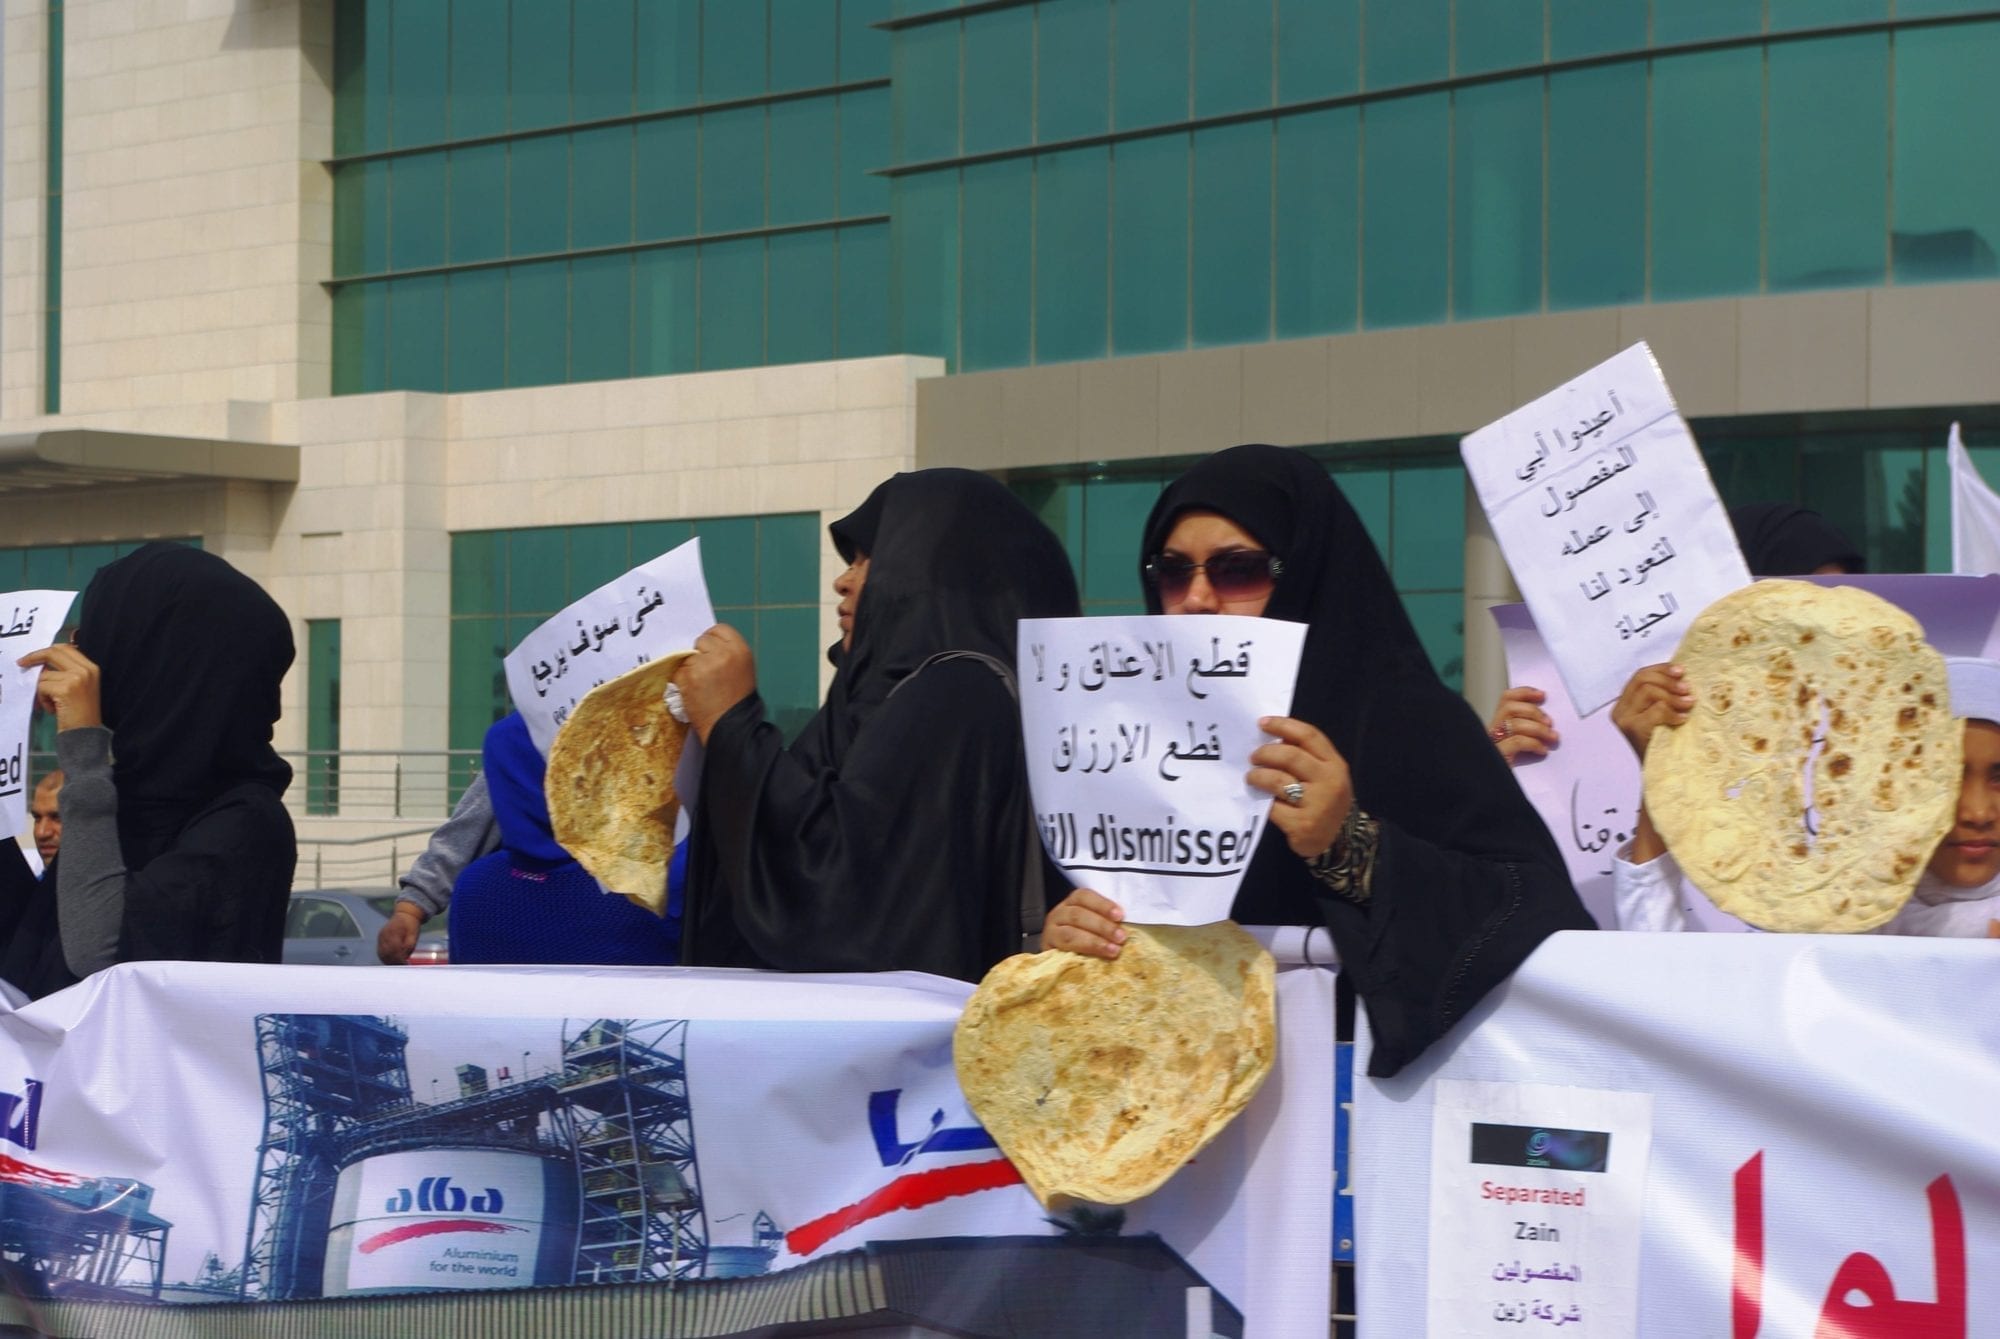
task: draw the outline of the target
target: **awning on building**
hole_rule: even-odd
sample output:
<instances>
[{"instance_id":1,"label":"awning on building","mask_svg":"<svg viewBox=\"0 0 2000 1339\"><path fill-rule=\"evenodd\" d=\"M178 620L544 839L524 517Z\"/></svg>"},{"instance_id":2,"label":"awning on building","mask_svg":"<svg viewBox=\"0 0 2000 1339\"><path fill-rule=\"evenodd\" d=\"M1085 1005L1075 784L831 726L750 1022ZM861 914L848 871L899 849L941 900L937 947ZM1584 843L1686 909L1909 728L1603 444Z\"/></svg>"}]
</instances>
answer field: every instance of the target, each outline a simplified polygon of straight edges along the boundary
<instances>
[{"instance_id":1,"label":"awning on building","mask_svg":"<svg viewBox=\"0 0 2000 1339\"><path fill-rule=\"evenodd\" d=\"M0 434L0 495L30 491L81 488L95 485L234 480L269 483L296 483L299 478L299 450L296 446L217 439L166 436L120 430L77 428Z\"/></svg>"}]
</instances>

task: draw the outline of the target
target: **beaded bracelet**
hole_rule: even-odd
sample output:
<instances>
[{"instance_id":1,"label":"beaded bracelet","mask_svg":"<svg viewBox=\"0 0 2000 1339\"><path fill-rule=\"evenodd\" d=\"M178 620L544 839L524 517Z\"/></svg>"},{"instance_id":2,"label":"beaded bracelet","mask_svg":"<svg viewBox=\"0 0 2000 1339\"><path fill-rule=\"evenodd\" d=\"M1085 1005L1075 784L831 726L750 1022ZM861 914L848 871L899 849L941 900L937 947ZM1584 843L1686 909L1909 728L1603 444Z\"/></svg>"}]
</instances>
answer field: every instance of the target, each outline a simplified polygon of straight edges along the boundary
<instances>
[{"instance_id":1,"label":"beaded bracelet","mask_svg":"<svg viewBox=\"0 0 2000 1339\"><path fill-rule=\"evenodd\" d=\"M1380 824L1355 806L1351 806L1337 839L1327 850L1305 862L1312 875L1333 894L1356 904L1365 904L1370 896L1373 870L1380 840Z\"/></svg>"}]
</instances>

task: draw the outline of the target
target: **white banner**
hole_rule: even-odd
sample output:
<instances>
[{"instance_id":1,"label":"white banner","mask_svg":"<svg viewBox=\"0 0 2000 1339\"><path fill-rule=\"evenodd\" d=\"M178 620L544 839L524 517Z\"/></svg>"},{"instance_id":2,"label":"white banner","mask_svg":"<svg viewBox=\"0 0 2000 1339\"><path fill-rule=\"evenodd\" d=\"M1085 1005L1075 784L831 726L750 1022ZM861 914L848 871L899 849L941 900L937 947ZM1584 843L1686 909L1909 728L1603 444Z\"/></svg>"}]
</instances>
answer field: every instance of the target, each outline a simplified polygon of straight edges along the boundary
<instances>
[{"instance_id":1,"label":"white banner","mask_svg":"<svg viewBox=\"0 0 2000 1339\"><path fill-rule=\"evenodd\" d=\"M1363 1339L1545 1333L1683 1339L1995 1339L2000 1330L2000 1036L2000 977L1986 941L1851 936L1564 934L1552 938L1467 1023L1396 1079L1358 1079L1353 1130ZM1611 1179L1562 1162L1602 1151L1611 1174L1640 1130L1639 1111L1650 1111L1638 1210L1636 1307L1591 1301L1602 1227L1582 1220ZM1468 1169L1469 1128L1508 1125L1526 1137L1487 1161L1473 1182L1493 1187L1476 1256L1434 1211L1442 1159ZM1434 1278L1447 1263L1489 1300L1484 1311L1446 1326L1410 1279Z\"/></svg>"},{"instance_id":2,"label":"white banner","mask_svg":"<svg viewBox=\"0 0 2000 1339\"><path fill-rule=\"evenodd\" d=\"M1984 481L1963 442L1959 423L1954 422L1949 431L1947 451L1951 488L1952 571L1963 574L1987 574L2000 572L2000 496Z\"/></svg>"},{"instance_id":3,"label":"white banner","mask_svg":"<svg viewBox=\"0 0 2000 1339\"><path fill-rule=\"evenodd\" d=\"M1021 620L1017 664L1029 780L1045 848L1072 881L1117 901L1131 923L1198 925L1226 919L1271 805L1271 796L1247 784L1251 753L1271 739L1257 725L1261 717L1289 713L1305 629L1301 624L1255 616L1153 616Z\"/></svg>"},{"instance_id":4,"label":"white banner","mask_svg":"<svg viewBox=\"0 0 2000 1339\"><path fill-rule=\"evenodd\" d=\"M952 1076L951 1033L970 986L914 974L835 978L687 969L334 968L127 964L0 1019L0 1246L13 1296L0 1292L0 1325L34 1322L50 1335L183 1334L221 1323L184 1312L260 1306L259 1335L441 1333L479 1317L497 1333L674 1333L698 1315L705 1335L768 1333L771 1326L930 1326L937 1333L1291 1336L1325 1331L1332 1202L1332 971L1281 965L1278 1064L1249 1109L1159 1193L1121 1210L1045 1211L969 1114Z\"/></svg>"},{"instance_id":5,"label":"white banner","mask_svg":"<svg viewBox=\"0 0 2000 1339\"><path fill-rule=\"evenodd\" d=\"M1547 395L1462 439L1461 453L1478 498L1578 708L1588 714L1614 700L1636 670L1669 658L1689 623L1713 600L1747 583L1749 576L1728 519L1694 441L1647 346L1641 342Z\"/></svg>"},{"instance_id":6,"label":"white banner","mask_svg":"<svg viewBox=\"0 0 2000 1339\"><path fill-rule=\"evenodd\" d=\"M16 662L23 656L49 647L58 636L76 592L45 590L29 590L0 595L0 832L19 833L26 825L27 746L40 667L20 668ZM25 849L31 858L35 855L31 842Z\"/></svg>"},{"instance_id":7,"label":"white banner","mask_svg":"<svg viewBox=\"0 0 2000 1339\"><path fill-rule=\"evenodd\" d=\"M696 638L716 622L706 590L698 537L630 571L575 602L526 635L503 662L510 697L529 727L531 737L544 755L575 704L593 688L659 656L691 648ZM692 796L695 786L681 786L680 794ZM699 752L691 742L683 758Z\"/></svg>"}]
</instances>

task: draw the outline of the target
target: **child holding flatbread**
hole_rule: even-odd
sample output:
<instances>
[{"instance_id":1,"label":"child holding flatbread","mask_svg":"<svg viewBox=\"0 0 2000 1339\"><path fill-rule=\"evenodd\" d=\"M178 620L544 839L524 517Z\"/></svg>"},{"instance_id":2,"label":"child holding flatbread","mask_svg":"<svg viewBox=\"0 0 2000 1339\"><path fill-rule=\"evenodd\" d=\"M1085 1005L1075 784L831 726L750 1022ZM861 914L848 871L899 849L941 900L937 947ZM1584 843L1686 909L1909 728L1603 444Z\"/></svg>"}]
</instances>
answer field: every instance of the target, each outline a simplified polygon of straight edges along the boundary
<instances>
[{"instance_id":1,"label":"child holding flatbread","mask_svg":"<svg viewBox=\"0 0 2000 1339\"><path fill-rule=\"evenodd\" d=\"M1954 657L1946 659L1952 713L1964 721L1964 761L1954 826L1933 852L1909 902L1875 933L1945 937L1992 937L2000 912L2000 663L1982 658ZM1632 930L1746 930L1755 928L1724 912L1685 879L1642 806L1634 839L1618 852L1615 869L1618 928ZM1613 708L1613 718L1643 760L1655 727L1678 727L1687 721L1695 699L1680 666L1662 663L1636 673Z\"/></svg>"}]
</instances>

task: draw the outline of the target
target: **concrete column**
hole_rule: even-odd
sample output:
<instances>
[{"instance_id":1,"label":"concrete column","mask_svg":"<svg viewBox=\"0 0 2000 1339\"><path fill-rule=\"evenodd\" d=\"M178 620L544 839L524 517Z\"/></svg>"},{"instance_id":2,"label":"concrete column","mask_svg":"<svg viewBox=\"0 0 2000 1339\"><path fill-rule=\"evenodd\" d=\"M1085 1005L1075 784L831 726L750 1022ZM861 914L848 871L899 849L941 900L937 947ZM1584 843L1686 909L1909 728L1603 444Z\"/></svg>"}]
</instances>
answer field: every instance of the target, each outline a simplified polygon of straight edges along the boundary
<instances>
[{"instance_id":1,"label":"concrete column","mask_svg":"<svg viewBox=\"0 0 2000 1339\"><path fill-rule=\"evenodd\" d=\"M1466 524L1464 567L1464 695L1483 719L1489 716L1508 680L1499 634L1487 612L1493 605L1518 601L1522 598L1469 481L1464 491Z\"/></svg>"}]
</instances>

